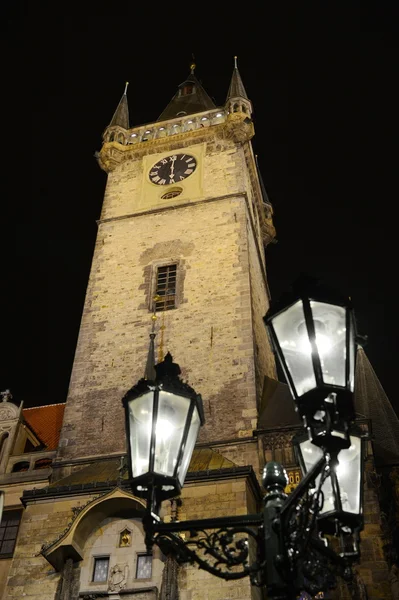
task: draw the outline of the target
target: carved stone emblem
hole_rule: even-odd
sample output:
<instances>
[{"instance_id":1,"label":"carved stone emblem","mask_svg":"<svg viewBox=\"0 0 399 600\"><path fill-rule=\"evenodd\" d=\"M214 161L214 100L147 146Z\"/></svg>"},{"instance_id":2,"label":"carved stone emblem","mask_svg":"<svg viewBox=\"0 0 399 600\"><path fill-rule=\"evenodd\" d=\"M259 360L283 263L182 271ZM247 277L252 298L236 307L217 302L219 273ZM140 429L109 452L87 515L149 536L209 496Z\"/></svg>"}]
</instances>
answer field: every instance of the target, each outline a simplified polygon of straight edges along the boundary
<instances>
[{"instance_id":1,"label":"carved stone emblem","mask_svg":"<svg viewBox=\"0 0 399 600\"><path fill-rule=\"evenodd\" d=\"M0 421L4 421L9 420L16 418L15 410L11 407L4 406L0 406Z\"/></svg>"},{"instance_id":2,"label":"carved stone emblem","mask_svg":"<svg viewBox=\"0 0 399 600\"><path fill-rule=\"evenodd\" d=\"M125 589L127 583L128 571L128 564L116 564L110 571L108 583L108 592L118 592Z\"/></svg>"}]
</instances>

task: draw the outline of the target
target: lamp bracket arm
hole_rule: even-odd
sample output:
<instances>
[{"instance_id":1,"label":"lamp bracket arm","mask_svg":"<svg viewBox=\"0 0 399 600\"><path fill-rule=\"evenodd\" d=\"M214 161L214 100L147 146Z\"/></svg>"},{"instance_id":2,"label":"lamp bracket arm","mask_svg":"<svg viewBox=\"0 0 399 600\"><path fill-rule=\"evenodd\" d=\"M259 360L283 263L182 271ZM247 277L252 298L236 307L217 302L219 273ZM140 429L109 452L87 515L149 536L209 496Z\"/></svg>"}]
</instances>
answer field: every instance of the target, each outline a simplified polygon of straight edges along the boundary
<instances>
[{"instance_id":1,"label":"lamp bracket arm","mask_svg":"<svg viewBox=\"0 0 399 600\"><path fill-rule=\"evenodd\" d=\"M166 523L153 523L153 533L152 542L158 545L165 555L173 555L179 563L195 563L202 569L220 578L227 580L234 580L249 576L254 585L264 585L262 575L265 565L263 554L263 514L237 516L228 518L219 518ZM249 557L249 546L257 548L257 558L250 562ZM181 535L183 531L188 533L186 538Z\"/></svg>"},{"instance_id":2,"label":"lamp bracket arm","mask_svg":"<svg viewBox=\"0 0 399 600\"><path fill-rule=\"evenodd\" d=\"M153 531L156 533L175 533L187 531L193 531L209 529L220 529L230 527L244 527L249 526L258 527L263 524L263 514L250 514L248 515L243 515L227 517L220 517L204 519L191 520L170 522L171 523L157 522L153 523Z\"/></svg>"}]
</instances>

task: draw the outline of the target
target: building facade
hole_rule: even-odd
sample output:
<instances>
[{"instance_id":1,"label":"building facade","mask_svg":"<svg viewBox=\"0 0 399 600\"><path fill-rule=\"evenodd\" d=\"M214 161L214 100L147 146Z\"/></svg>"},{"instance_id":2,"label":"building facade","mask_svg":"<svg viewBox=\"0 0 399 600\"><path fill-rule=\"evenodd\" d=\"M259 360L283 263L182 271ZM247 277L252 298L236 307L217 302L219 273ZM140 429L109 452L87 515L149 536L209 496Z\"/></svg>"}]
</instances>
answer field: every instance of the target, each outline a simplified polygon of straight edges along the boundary
<instances>
[{"instance_id":1,"label":"building facade","mask_svg":"<svg viewBox=\"0 0 399 600\"><path fill-rule=\"evenodd\" d=\"M270 304L264 248L275 238L271 207L263 186L251 144L254 133L250 104L236 64L225 104L217 108L196 77L193 68L157 121L143 126L130 128L126 89L105 133L97 158L108 177L67 401L60 409L39 408L36 422L7 396L0 410L3 438L0 476L5 495L5 511L1 530L14 541L0 566L4 600L26 597L32 600L71 600L95 598L199 600L265 599L265 591L251 586L248 579L227 583L193 567L179 567L155 548L152 557L146 553L142 523L143 501L131 495L123 460L126 452L124 415L120 398L144 375L152 323L155 315L156 348L160 361L168 350L181 367L184 378L204 397L205 423L193 456L181 500L164 503L164 519L190 519L257 512L261 505L260 476L266 460L279 459L288 468L291 486L295 486L300 476L290 442L299 425L283 384L277 382L274 359L262 319ZM377 492L368 481L365 537L370 543L359 572L371 598L391 598L384 554ZM45 410L54 435L51 443L39 434ZM350 590L341 587L335 597L350 598ZM372 447L369 443L368 469L374 472ZM15 469L17 463L25 463L26 471Z\"/></svg>"}]
</instances>

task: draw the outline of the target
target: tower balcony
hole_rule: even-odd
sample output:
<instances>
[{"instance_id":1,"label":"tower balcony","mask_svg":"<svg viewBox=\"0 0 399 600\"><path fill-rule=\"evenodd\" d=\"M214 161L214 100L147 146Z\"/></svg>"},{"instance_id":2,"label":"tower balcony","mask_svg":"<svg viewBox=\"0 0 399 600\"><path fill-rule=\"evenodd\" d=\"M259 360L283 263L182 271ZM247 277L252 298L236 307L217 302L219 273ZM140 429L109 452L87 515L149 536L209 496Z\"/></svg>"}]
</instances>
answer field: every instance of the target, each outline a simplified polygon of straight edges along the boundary
<instances>
[{"instance_id":1,"label":"tower balcony","mask_svg":"<svg viewBox=\"0 0 399 600\"><path fill-rule=\"evenodd\" d=\"M226 121L227 115L227 111L223 108L219 108L214 110L190 115L185 115L172 120L162 121L150 124L146 124L126 130L118 126L108 127L105 131L103 137L104 142L116 142L122 145L127 146L138 144L138 143L163 138L220 124Z\"/></svg>"}]
</instances>

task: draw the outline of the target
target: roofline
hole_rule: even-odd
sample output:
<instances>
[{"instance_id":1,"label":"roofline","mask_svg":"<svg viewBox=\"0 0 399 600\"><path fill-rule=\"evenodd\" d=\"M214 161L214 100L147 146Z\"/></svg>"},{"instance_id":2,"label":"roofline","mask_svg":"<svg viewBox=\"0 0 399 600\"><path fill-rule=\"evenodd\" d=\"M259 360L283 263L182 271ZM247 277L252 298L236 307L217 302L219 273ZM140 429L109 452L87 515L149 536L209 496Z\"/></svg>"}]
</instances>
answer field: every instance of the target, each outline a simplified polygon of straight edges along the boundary
<instances>
[{"instance_id":1,"label":"roofline","mask_svg":"<svg viewBox=\"0 0 399 600\"><path fill-rule=\"evenodd\" d=\"M123 479L96 483L94 482L90 483L41 488L29 490L24 490L21 499L22 504L26 507L28 503L43 500L59 498L87 494L106 492L118 487L124 490L131 491L131 484L130 480ZM225 468L187 473L186 480L186 484L220 480L240 478L244 477L249 479L250 484L258 499L262 499L262 492L254 471L252 466L237 466Z\"/></svg>"},{"instance_id":2,"label":"roofline","mask_svg":"<svg viewBox=\"0 0 399 600\"><path fill-rule=\"evenodd\" d=\"M24 408L22 409L24 413L24 411L36 409L41 408L45 408L51 406L55 406L66 405L66 402L62 402L64 403L55 403L43 405L38 406L34 407Z\"/></svg>"}]
</instances>

